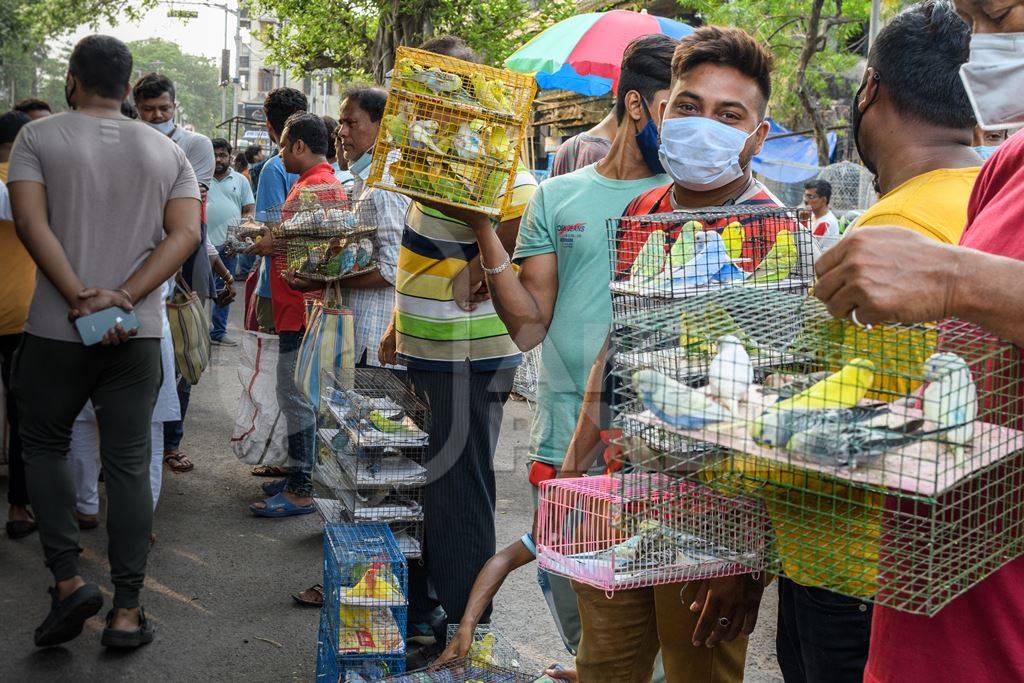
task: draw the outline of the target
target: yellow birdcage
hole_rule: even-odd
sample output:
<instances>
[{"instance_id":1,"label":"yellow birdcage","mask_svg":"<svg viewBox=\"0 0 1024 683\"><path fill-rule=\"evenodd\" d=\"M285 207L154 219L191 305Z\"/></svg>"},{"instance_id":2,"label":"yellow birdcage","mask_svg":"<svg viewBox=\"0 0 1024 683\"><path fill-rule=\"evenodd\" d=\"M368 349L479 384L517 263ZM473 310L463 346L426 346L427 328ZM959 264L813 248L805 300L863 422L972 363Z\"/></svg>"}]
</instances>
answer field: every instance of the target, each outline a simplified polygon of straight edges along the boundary
<instances>
[{"instance_id":1,"label":"yellow birdcage","mask_svg":"<svg viewBox=\"0 0 1024 683\"><path fill-rule=\"evenodd\" d=\"M408 196L476 210L492 216L500 216L508 205L536 89L532 75L512 72L406 47L399 47L384 114L376 143L368 181L370 185L399 192Z\"/></svg>"}]
</instances>

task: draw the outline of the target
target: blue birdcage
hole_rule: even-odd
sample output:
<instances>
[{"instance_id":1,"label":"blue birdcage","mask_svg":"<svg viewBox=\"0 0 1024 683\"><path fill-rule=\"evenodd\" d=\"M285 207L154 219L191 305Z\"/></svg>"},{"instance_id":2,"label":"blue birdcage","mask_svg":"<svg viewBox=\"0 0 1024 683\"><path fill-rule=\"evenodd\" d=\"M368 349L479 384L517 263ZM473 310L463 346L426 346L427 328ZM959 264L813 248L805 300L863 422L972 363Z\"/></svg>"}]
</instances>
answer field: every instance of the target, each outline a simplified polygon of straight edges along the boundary
<instances>
[{"instance_id":1,"label":"blue birdcage","mask_svg":"<svg viewBox=\"0 0 1024 683\"><path fill-rule=\"evenodd\" d=\"M317 680L322 681L369 681L404 672L405 664L405 639L408 603L408 564L387 524L378 523L326 524L324 531L324 603L318 635Z\"/></svg>"}]
</instances>

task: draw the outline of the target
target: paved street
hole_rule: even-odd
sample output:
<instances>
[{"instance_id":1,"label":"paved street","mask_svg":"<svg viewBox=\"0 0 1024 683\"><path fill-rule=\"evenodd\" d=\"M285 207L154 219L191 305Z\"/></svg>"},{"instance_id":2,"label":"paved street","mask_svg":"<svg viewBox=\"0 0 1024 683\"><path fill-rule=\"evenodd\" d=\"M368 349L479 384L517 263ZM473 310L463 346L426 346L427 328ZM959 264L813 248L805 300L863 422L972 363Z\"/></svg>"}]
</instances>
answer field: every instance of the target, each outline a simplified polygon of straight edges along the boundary
<instances>
[{"instance_id":1,"label":"paved street","mask_svg":"<svg viewBox=\"0 0 1024 683\"><path fill-rule=\"evenodd\" d=\"M289 593L320 581L321 549L319 517L268 520L251 518L246 508L257 496L262 479L252 478L227 447L239 392L235 365L236 349L215 347L213 368L193 391L183 448L197 464L193 472L177 475L167 472L154 528L158 539L150 557L144 605L158 628L156 641L135 654L107 654L99 645L100 619L91 619L83 636L63 647L40 651L32 648L32 632L47 611L49 576L42 564L38 536L16 542L0 536L0 681L74 680L219 681L309 681L314 678L317 611L293 606ZM572 662L560 644L530 567L511 576L496 602L494 624L510 639L528 665L539 667L551 661ZM525 401L509 403L496 465L498 472L498 547L520 537L532 522L530 495L523 464L531 414ZM747 659L748 681L781 681L774 658L775 587L769 588ZM87 578L109 587L103 528L82 533L82 571Z\"/></svg>"}]
</instances>

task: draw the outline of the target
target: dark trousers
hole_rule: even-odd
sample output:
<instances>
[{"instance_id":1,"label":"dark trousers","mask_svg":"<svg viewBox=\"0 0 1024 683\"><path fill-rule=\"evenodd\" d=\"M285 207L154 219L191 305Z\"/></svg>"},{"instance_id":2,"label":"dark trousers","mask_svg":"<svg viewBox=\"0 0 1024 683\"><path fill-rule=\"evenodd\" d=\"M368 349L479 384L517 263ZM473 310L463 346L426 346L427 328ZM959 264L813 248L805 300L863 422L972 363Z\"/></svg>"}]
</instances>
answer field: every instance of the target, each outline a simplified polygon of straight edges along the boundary
<instances>
[{"instance_id":1,"label":"dark trousers","mask_svg":"<svg viewBox=\"0 0 1024 683\"><path fill-rule=\"evenodd\" d=\"M279 350L276 393L279 407L286 421L288 433L289 472L286 490L299 497L311 497L314 490L311 476L316 460L316 416L311 404L295 385L294 375L304 331L279 333Z\"/></svg>"},{"instance_id":2,"label":"dark trousers","mask_svg":"<svg viewBox=\"0 0 1024 683\"><path fill-rule=\"evenodd\" d=\"M184 432L184 424L190 399L191 385L182 378L178 378L176 388L179 401L181 419L177 420L164 422L163 427L164 436L163 449L165 453L178 451Z\"/></svg>"},{"instance_id":3,"label":"dark trousers","mask_svg":"<svg viewBox=\"0 0 1024 683\"><path fill-rule=\"evenodd\" d=\"M152 521L152 496L149 477L151 454L151 419L162 378L160 339L133 339L117 347L85 346L79 343L51 340L26 334L15 360L11 383L17 401L27 481L46 562L58 583L78 575L79 530L75 512L76 491L68 457L73 421L90 398L95 408L100 438L100 455L108 501L107 529L109 538L108 553L114 592L113 605L120 608L136 608L144 579Z\"/></svg>"},{"instance_id":4,"label":"dark trousers","mask_svg":"<svg viewBox=\"0 0 1024 683\"><path fill-rule=\"evenodd\" d=\"M871 626L872 604L866 601L841 595L821 588L806 587L780 576L778 582L779 599L777 637L777 658L786 683L831 683L860 682L863 678L868 652Z\"/></svg>"},{"instance_id":5,"label":"dark trousers","mask_svg":"<svg viewBox=\"0 0 1024 683\"><path fill-rule=\"evenodd\" d=\"M468 364L458 372L438 372L409 369L408 377L417 394L425 398L430 408L429 445L427 457L428 481L423 490L424 530L423 562L410 565L410 609L413 621L432 613L437 604L429 594L428 586L432 586L450 624L461 621L473 583L482 567L495 554L495 483L493 460L505 405L511 390L515 369L485 373L469 372ZM489 621L489 607L482 620Z\"/></svg>"},{"instance_id":6,"label":"dark trousers","mask_svg":"<svg viewBox=\"0 0 1024 683\"><path fill-rule=\"evenodd\" d=\"M11 371L14 354L22 338L22 333L8 335L0 335L0 374L6 393L6 413L8 433L8 501L10 505L25 507L29 505L29 497L26 484L21 440L19 432L15 398L10 389L11 383Z\"/></svg>"},{"instance_id":7,"label":"dark trousers","mask_svg":"<svg viewBox=\"0 0 1024 683\"><path fill-rule=\"evenodd\" d=\"M226 333L228 319L229 315L230 305L220 306L214 302L212 306L211 327L210 335L212 340L218 340L223 339ZM218 253L223 263L229 272L233 274L236 266L237 256L233 254L229 256L226 254L223 246L218 248ZM215 275L215 288L219 291L225 287L225 283L220 277Z\"/></svg>"}]
</instances>

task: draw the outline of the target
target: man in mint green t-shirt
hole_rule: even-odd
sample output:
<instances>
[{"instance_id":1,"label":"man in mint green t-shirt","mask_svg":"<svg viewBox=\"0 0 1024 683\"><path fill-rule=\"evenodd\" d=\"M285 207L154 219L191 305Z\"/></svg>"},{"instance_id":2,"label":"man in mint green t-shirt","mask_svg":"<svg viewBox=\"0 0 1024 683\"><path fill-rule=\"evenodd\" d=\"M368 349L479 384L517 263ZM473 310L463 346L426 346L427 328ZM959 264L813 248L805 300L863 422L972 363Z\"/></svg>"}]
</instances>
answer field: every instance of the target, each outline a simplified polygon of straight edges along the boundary
<instances>
[{"instance_id":1,"label":"man in mint green t-shirt","mask_svg":"<svg viewBox=\"0 0 1024 683\"><path fill-rule=\"evenodd\" d=\"M541 183L522 219L514 256L521 266L518 278L510 267L510 257L485 216L466 212L458 217L475 231L494 306L516 344L524 351L543 343L537 409L531 437L531 482L554 477L563 459L578 418L590 369L607 335L611 324L610 249L607 233L607 219L620 216L631 201L650 188L671 182L657 158L659 113L668 94L675 40L661 34L636 38L624 51L616 105L618 128L607 157L597 163ZM572 650L578 645L580 632L575 596L567 582L551 576L551 586L561 633Z\"/></svg>"}]
</instances>

